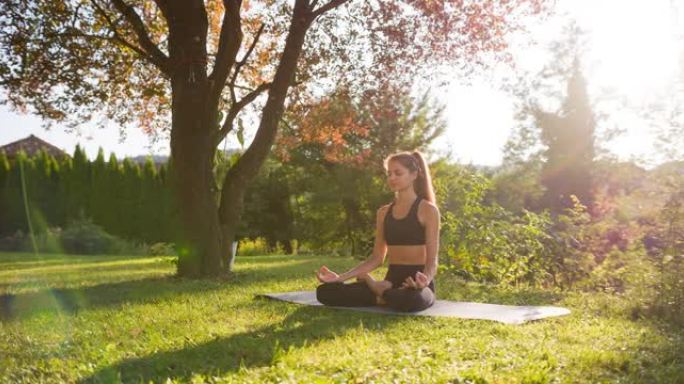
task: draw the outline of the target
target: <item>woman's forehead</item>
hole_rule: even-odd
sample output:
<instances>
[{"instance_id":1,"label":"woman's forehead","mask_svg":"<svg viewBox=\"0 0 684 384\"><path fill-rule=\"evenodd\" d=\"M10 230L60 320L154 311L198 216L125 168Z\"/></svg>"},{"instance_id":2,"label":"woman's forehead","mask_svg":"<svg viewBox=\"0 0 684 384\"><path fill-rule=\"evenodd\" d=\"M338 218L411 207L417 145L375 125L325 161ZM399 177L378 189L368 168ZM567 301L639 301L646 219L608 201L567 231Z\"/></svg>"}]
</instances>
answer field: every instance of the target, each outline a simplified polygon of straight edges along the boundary
<instances>
[{"instance_id":1,"label":"woman's forehead","mask_svg":"<svg viewBox=\"0 0 684 384\"><path fill-rule=\"evenodd\" d=\"M387 165L387 170L397 170L401 169L404 170L408 170L408 168L404 166L399 161L395 160L390 160Z\"/></svg>"}]
</instances>

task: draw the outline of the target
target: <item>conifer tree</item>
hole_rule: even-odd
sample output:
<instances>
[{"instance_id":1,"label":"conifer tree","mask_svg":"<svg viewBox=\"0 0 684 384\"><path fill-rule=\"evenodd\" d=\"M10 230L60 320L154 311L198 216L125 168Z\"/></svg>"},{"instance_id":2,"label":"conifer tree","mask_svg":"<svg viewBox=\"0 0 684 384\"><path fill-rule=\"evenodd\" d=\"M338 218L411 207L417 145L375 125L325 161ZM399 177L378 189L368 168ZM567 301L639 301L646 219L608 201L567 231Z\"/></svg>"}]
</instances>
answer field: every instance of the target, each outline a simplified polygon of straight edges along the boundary
<instances>
[{"instance_id":1,"label":"conifer tree","mask_svg":"<svg viewBox=\"0 0 684 384\"><path fill-rule=\"evenodd\" d=\"M537 122L541 128L541 138L546 147L544 154L545 161L542 169L541 182L547 188L543 200L546 206L556 213L573 206L571 195L575 195L584 205L588 206L592 205L592 176L591 168L595 154L594 147L596 122L587 93L585 80L579 68L579 61L575 60L573 67L573 74L569 80L567 87L567 94L560 113L556 114L536 110L535 115Z\"/></svg>"}]
</instances>

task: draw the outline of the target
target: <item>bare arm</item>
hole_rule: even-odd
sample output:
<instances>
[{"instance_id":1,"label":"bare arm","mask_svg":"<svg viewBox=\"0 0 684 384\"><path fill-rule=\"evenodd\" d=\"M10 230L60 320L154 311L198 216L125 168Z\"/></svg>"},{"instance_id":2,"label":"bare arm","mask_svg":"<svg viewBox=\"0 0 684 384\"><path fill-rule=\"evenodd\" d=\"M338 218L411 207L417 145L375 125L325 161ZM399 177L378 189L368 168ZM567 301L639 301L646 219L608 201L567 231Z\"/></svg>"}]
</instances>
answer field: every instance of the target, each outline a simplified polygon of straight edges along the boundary
<instances>
[{"instance_id":1,"label":"bare arm","mask_svg":"<svg viewBox=\"0 0 684 384\"><path fill-rule=\"evenodd\" d=\"M383 207L379 208L376 214L376 228L374 248L371 256L365 261L348 271L340 275L337 280L341 282L370 272L380 266L384 261L387 250L387 245L384 236L384 219L387 209L384 205Z\"/></svg>"},{"instance_id":2,"label":"bare arm","mask_svg":"<svg viewBox=\"0 0 684 384\"><path fill-rule=\"evenodd\" d=\"M439 238L440 216L439 210L434 204L428 204L426 211L425 229L426 233L426 263L424 272L428 279L428 283L433 280L437 272L439 244Z\"/></svg>"}]
</instances>

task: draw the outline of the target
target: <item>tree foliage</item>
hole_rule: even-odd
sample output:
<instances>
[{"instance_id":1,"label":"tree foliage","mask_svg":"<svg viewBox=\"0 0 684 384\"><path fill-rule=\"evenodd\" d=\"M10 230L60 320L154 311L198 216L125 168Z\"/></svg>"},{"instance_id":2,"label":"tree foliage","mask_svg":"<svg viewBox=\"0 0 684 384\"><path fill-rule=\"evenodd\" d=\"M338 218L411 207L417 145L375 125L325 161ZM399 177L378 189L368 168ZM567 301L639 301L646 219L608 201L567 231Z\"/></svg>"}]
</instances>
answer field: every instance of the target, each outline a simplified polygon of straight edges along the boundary
<instances>
[{"instance_id":1,"label":"tree foliage","mask_svg":"<svg viewBox=\"0 0 684 384\"><path fill-rule=\"evenodd\" d=\"M135 121L150 133L169 129L178 201L184 227L178 271L185 276L217 275L233 264L229 245L236 234L246 189L269 154L285 109L315 103L323 88L341 84L360 96L364 90L379 90L387 78L396 83L409 84L417 78L428 78L435 69L450 63L471 64L483 52L505 59L506 33L521 26L521 15L542 11L542 0L495 1L401 1L301 0L289 1L223 0L190 1L146 0L76 0L40 1L10 0L0 3L0 83L6 91L6 102L50 120L73 125L87 121L99 114L123 127ZM219 182L214 179L215 149L231 132L243 137L244 119L257 128L250 146ZM218 183L221 193L218 204L214 199Z\"/></svg>"}]
</instances>

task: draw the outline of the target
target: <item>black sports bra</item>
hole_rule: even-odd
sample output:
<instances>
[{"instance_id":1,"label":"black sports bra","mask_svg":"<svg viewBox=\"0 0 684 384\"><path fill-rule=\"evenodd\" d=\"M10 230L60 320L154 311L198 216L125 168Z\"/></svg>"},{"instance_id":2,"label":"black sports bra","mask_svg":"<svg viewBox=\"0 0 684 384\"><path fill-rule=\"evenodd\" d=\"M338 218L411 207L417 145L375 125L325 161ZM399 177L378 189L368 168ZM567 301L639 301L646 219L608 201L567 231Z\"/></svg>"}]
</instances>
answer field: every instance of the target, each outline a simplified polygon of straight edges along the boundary
<instances>
[{"instance_id":1,"label":"black sports bra","mask_svg":"<svg viewBox=\"0 0 684 384\"><path fill-rule=\"evenodd\" d=\"M418 219L417 212L421 197L417 197L411 207L408 214L403 219L395 219L392 214L393 202L390 206L384 218L384 235L387 245L425 245L425 229Z\"/></svg>"}]
</instances>

